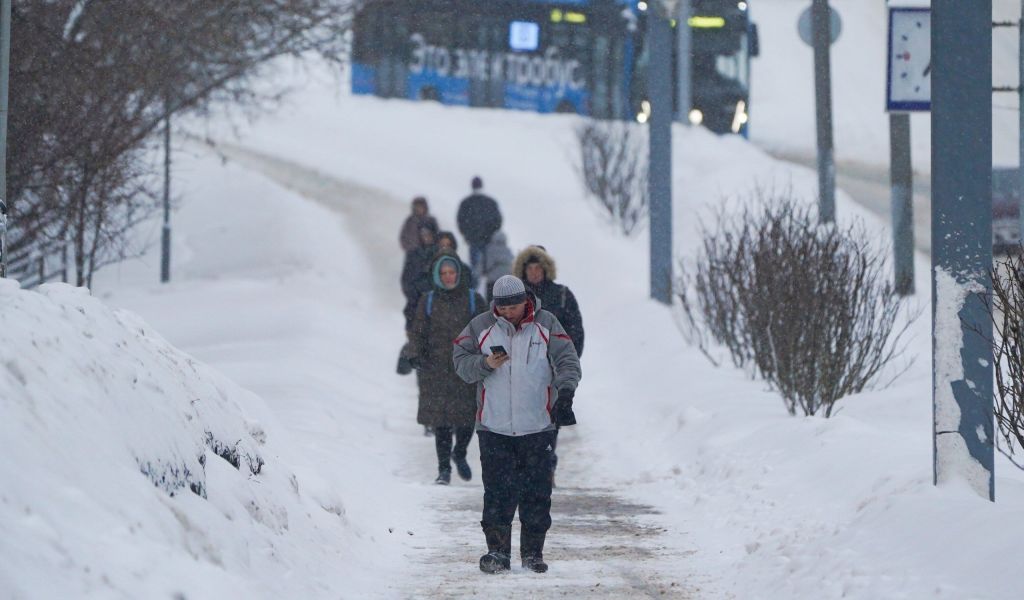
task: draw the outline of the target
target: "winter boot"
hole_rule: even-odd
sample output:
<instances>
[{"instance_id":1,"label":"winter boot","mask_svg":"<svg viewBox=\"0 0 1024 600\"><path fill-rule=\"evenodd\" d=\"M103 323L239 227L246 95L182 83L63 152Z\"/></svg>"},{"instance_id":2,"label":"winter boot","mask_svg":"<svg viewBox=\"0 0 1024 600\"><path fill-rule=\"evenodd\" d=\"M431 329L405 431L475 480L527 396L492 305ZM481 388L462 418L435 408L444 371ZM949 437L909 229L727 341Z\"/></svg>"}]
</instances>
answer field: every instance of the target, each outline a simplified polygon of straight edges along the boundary
<instances>
[{"instance_id":1,"label":"winter boot","mask_svg":"<svg viewBox=\"0 0 1024 600\"><path fill-rule=\"evenodd\" d=\"M471 480L472 476L472 471L465 457L463 457L454 459L457 472L460 478L465 481Z\"/></svg>"},{"instance_id":2,"label":"winter boot","mask_svg":"<svg viewBox=\"0 0 1024 600\"><path fill-rule=\"evenodd\" d=\"M485 537L489 552L481 557L479 563L480 570L489 574L505 573L510 571L511 538L511 526L499 527L484 527Z\"/></svg>"},{"instance_id":3,"label":"winter boot","mask_svg":"<svg viewBox=\"0 0 1024 600\"><path fill-rule=\"evenodd\" d=\"M546 532L542 532L538 533L521 530L520 547L523 568L536 573L544 573L548 571L548 566L543 559L543 548L546 536Z\"/></svg>"},{"instance_id":4,"label":"winter boot","mask_svg":"<svg viewBox=\"0 0 1024 600\"><path fill-rule=\"evenodd\" d=\"M440 469L437 477L434 482L439 485L449 485L451 478L451 470Z\"/></svg>"}]
</instances>

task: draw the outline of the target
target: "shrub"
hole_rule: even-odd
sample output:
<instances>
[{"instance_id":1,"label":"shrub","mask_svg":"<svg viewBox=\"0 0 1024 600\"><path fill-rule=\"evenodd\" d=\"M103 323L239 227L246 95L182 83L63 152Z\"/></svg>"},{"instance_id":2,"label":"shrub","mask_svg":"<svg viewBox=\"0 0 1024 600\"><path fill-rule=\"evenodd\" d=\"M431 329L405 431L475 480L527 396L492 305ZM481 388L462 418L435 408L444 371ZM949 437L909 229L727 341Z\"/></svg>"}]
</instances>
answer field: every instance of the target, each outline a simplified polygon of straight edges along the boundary
<instances>
[{"instance_id":1,"label":"shrub","mask_svg":"<svg viewBox=\"0 0 1024 600\"><path fill-rule=\"evenodd\" d=\"M872 247L861 224L845 228L819 224L811 209L793 198L791 191L773 196L760 191L744 202L737 213L719 212L713 226L700 225L701 247L691 273L684 264L678 290L687 324L686 334L708 357L711 340L725 347L735 365L765 379L783 398L789 413L832 415L837 400L876 384L885 367L905 351L904 337L914 316L899 322L903 299L894 293L884 252Z\"/></svg>"},{"instance_id":2,"label":"shrub","mask_svg":"<svg viewBox=\"0 0 1024 600\"><path fill-rule=\"evenodd\" d=\"M648 209L648 165L644 134L635 124L619 122L604 122L588 121L577 128L576 135L580 150L580 161L577 168L588 196L594 198L614 226L627 236L632 234L643 221Z\"/></svg>"},{"instance_id":3,"label":"shrub","mask_svg":"<svg viewBox=\"0 0 1024 600\"><path fill-rule=\"evenodd\" d=\"M988 307L993 323L993 352L996 388L995 408L996 424L1005 447L999 450L1018 467L1024 469L1024 464L1015 459L1018 451L1024 448L1024 247L1022 252L997 262L991 274L992 286L992 299Z\"/></svg>"}]
</instances>

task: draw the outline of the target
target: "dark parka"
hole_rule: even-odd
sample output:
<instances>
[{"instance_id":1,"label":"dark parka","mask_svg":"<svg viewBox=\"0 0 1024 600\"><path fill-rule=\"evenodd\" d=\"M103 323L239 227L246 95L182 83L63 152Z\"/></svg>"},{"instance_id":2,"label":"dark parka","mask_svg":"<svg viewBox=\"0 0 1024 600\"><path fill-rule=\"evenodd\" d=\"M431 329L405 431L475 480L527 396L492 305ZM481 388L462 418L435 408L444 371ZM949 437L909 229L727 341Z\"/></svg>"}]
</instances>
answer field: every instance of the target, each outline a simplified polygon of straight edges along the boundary
<instances>
[{"instance_id":1,"label":"dark parka","mask_svg":"<svg viewBox=\"0 0 1024 600\"><path fill-rule=\"evenodd\" d=\"M520 278L528 289L540 299L543 309L554 314L572 340L578 356L582 356L584 341L584 328L578 303L572 291L566 286L556 283L557 273L555 261L543 248L536 246L528 246L517 255L512 267L512 274ZM538 263L545 272L545 279L538 285L531 285L526 276L526 265L533 262Z\"/></svg>"},{"instance_id":2,"label":"dark parka","mask_svg":"<svg viewBox=\"0 0 1024 600\"><path fill-rule=\"evenodd\" d=\"M406 253L400 280L401 288L406 301L403 313L406 319L407 329L411 322L420 296L430 290L432 286L427 272L437 252L436 245L423 246L421 245Z\"/></svg>"},{"instance_id":3,"label":"dark parka","mask_svg":"<svg viewBox=\"0 0 1024 600\"><path fill-rule=\"evenodd\" d=\"M459 230L463 237L472 247L483 247L502 226L502 217L496 201L489 196L477 191L461 201L457 214L457 223Z\"/></svg>"},{"instance_id":4,"label":"dark parka","mask_svg":"<svg viewBox=\"0 0 1024 600\"><path fill-rule=\"evenodd\" d=\"M418 303L409 336L410 356L418 369L419 396L418 423L430 426L473 426L476 419L476 403L473 385L465 383L455 372L452 356L453 341L470 320L478 313L486 311L488 307L478 293L472 292L475 298L475 310L471 311L468 284L459 266L460 274L458 283L454 289L446 290L440 285L439 267L442 260L451 256L458 264L458 257L453 254L441 252L431 266L431 279L434 283L430 315L426 315L429 294L423 294Z\"/></svg>"}]
</instances>

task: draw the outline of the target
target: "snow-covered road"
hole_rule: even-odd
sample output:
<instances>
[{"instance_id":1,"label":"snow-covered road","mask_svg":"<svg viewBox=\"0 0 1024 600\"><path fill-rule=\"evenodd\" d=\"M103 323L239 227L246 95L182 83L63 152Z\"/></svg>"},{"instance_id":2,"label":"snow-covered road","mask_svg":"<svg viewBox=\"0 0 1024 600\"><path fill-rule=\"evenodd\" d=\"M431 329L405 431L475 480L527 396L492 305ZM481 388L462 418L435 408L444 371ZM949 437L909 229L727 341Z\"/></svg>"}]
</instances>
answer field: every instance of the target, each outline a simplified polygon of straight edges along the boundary
<instances>
[{"instance_id":1,"label":"snow-covered road","mask_svg":"<svg viewBox=\"0 0 1024 600\"><path fill-rule=\"evenodd\" d=\"M553 570L551 575L525 574L513 560L514 577L487 578L474 568L485 547L479 525L483 491L475 479L470 483L437 488L414 486L423 496L424 520L436 524L440 535L416 537L416 532L403 532L411 538L406 557L407 577L394 589L401 598L450 598L525 592L532 598L558 598L583 592L592 597L625 598L700 598L699 576L686 577L685 559L698 551L685 543L685 536L665 535L671 525L655 507L626 497L630 483L591 487L603 465L591 459L599 453L589 445L596 442L567 428L560 436L558 483L552 502L553 522L545 555ZM361 224L348 229L369 256L379 257L381 267L374 270L373 302L399 310L395 281L399 266L393 246L393 225L405 217L400 204L383 192L336 178L290 160L229 143L218 143L214 149L222 156L346 217L345 222ZM408 484L429 480L433 463L431 442L408 437L410 464L397 474ZM479 464L474 447L470 453L476 476ZM518 527L514 527L513 554L518 546Z\"/></svg>"}]
</instances>

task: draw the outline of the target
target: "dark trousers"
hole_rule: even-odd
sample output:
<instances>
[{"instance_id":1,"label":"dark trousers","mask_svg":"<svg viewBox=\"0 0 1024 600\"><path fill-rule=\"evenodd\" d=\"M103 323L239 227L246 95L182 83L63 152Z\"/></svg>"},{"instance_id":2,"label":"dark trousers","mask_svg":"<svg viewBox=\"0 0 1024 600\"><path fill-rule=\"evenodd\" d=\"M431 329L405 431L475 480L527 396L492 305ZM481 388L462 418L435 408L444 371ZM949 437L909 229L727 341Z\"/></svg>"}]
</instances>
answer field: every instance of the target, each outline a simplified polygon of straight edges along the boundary
<instances>
[{"instance_id":1,"label":"dark trousers","mask_svg":"<svg viewBox=\"0 0 1024 600\"><path fill-rule=\"evenodd\" d=\"M554 432L555 435L551 444L552 450L551 455L552 461L552 465L551 469L553 473L557 467L558 459L556 452L557 448L557 439L560 428L556 426L556 430Z\"/></svg>"},{"instance_id":2,"label":"dark trousers","mask_svg":"<svg viewBox=\"0 0 1024 600\"><path fill-rule=\"evenodd\" d=\"M535 534L544 534L551 526L551 474L555 432L549 431L523 436L508 436L482 431L478 433L484 489L484 506L481 524L485 531L493 527L510 527L517 508L523 531Z\"/></svg>"},{"instance_id":3,"label":"dark trousers","mask_svg":"<svg viewBox=\"0 0 1024 600\"><path fill-rule=\"evenodd\" d=\"M434 428L436 450L438 459L439 469L445 471L451 471L451 459L464 460L473 434L473 426L460 427L442 426ZM456 440L453 449L453 432Z\"/></svg>"},{"instance_id":4,"label":"dark trousers","mask_svg":"<svg viewBox=\"0 0 1024 600\"><path fill-rule=\"evenodd\" d=\"M470 264L471 268L478 277L482 277L484 257L485 245L477 245L470 243L469 247L470 257Z\"/></svg>"}]
</instances>

